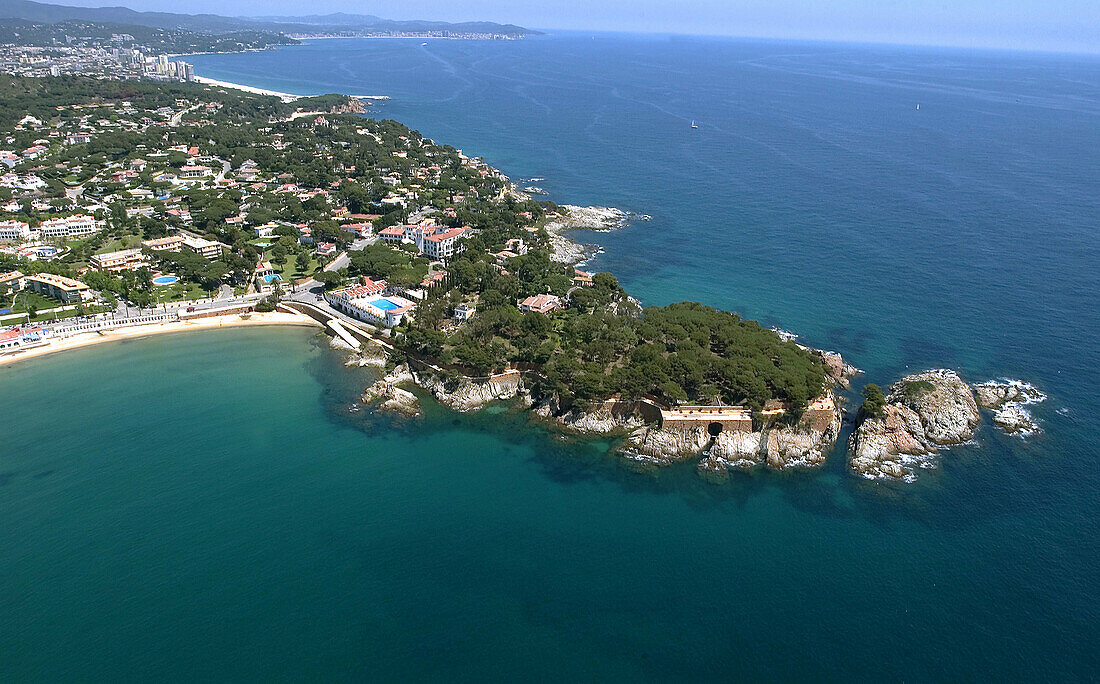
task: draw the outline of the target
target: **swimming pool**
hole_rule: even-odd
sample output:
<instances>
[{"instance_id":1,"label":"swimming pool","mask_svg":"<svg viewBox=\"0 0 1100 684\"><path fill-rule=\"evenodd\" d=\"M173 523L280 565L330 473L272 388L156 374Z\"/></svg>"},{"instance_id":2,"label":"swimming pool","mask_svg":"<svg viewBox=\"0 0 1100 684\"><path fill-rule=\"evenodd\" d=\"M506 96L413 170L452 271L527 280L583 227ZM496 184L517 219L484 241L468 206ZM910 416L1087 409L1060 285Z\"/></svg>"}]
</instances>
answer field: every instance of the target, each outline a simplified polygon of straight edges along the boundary
<instances>
[{"instance_id":1,"label":"swimming pool","mask_svg":"<svg viewBox=\"0 0 1100 684\"><path fill-rule=\"evenodd\" d=\"M266 274L262 276L262 280L266 283L270 284L274 280L281 281L281 277L277 274Z\"/></svg>"},{"instance_id":2,"label":"swimming pool","mask_svg":"<svg viewBox=\"0 0 1100 684\"><path fill-rule=\"evenodd\" d=\"M153 279L152 282L156 285L161 286L170 285L178 282L179 278L176 276L160 276Z\"/></svg>"},{"instance_id":3,"label":"swimming pool","mask_svg":"<svg viewBox=\"0 0 1100 684\"><path fill-rule=\"evenodd\" d=\"M370 303L375 307L384 311L388 311L393 310L399 308L399 305L387 299L379 299Z\"/></svg>"}]
</instances>

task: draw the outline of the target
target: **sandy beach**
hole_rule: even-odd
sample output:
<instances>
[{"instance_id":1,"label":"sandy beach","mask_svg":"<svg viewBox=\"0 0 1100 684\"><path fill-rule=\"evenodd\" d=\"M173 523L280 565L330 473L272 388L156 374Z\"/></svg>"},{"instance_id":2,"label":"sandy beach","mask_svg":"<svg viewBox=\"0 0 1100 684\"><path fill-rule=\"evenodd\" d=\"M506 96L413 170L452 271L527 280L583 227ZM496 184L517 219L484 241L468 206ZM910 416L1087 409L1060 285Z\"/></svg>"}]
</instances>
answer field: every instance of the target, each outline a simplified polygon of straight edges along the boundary
<instances>
[{"instance_id":1,"label":"sandy beach","mask_svg":"<svg viewBox=\"0 0 1100 684\"><path fill-rule=\"evenodd\" d=\"M268 325L279 325L302 326L321 328L321 324L308 316L279 312L253 313L246 319L237 314L166 323L143 325L82 334L61 340L57 340L46 346L36 347L0 356L0 366L55 353L103 343L158 334L238 327Z\"/></svg>"},{"instance_id":2,"label":"sandy beach","mask_svg":"<svg viewBox=\"0 0 1100 684\"><path fill-rule=\"evenodd\" d=\"M306 96L296 95L239 84L217 80L199 76L195 76L193 81L207 85L238 90L254 94L272 96L278 97L285 102L291 102Z\"/></svg>"}]
</instances>

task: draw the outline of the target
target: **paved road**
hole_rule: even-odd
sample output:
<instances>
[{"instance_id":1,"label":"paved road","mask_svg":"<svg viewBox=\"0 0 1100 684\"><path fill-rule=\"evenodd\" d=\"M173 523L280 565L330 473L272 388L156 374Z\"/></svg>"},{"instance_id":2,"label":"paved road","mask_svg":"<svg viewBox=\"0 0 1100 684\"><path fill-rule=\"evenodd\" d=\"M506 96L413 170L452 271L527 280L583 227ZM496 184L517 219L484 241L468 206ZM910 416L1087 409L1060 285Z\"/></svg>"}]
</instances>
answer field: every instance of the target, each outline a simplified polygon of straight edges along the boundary
<instances>
[{"instance_id":1,"label":"paved road","mask_svg":"<svg viewBox=\"0 0 1100 684\"><path fill-rule=\"evenodd\" d=\"M169 125L172 127L176 127L180 125L183 116L187 113L195 110L202 106L201 104L196 104L196 105L181 111L174 115L170 120Z\"/></svg>"},{"instance_id":2,"label":"paved road","mask_svg":"<svg viewBox=\"0 0 1100 684\"><path fill-rule=\"evenodd\" d=\"M220 292L216 300L205 302L179 302L177 306L158 306L141 308L120 303L113 315L117 317L132 317L137 315L167 311L185 310L191 307L198 311L221 308L238 304L255 303L265 296L255 294L235 297L230 289L228 297L223 297Z\"/></svg>"}]
</instances>

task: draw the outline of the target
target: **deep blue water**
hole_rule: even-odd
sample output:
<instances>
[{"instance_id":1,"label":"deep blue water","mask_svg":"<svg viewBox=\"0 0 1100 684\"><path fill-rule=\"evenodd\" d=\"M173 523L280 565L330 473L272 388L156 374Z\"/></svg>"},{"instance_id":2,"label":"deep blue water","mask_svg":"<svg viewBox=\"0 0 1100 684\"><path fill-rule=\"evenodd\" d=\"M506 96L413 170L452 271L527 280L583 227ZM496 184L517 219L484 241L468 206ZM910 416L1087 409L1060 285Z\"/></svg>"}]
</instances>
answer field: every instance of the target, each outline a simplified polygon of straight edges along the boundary
<instances>
[{"instance_id":1,"label":"deep blue water","mask_svg":"<svg viewBox=\"0 0 1100 684\"><path fill-rule=\"evenodd\" d=\"M1031 380L1051 397L1033 410L1045 432L1024 442L983 427L972 446L954 449L913 485L870 483L849 475L840 449L820 473L739 475L723 486L706 484L688 467L634 474L604 454L605 444L563 444L511 415L455 416L437 411L416 427L343 411L363 381L298 331L223 332L97 348L11 368L0 379L12 454L0 469L0 571L0 675L146 677L174 671L201 677L304 678L456 678L948 680L1091 679L1100 663L1099 371L1100 58L688 38L561 34L521 42L330 40L263 53L193 57L200 75L302 94L336 91L393 96L372 114L396 119L547 189L557 202L612 205L653 216L617 232L583 235L605 248L591 266L612 271L647 304L696 299L796 331L809 343L840 350L873 381L886 384L908 371L947 365L973 381L1006 376ZM82 410L59 417L50 406L80 382Z\"/></svg>"}]
</instances>

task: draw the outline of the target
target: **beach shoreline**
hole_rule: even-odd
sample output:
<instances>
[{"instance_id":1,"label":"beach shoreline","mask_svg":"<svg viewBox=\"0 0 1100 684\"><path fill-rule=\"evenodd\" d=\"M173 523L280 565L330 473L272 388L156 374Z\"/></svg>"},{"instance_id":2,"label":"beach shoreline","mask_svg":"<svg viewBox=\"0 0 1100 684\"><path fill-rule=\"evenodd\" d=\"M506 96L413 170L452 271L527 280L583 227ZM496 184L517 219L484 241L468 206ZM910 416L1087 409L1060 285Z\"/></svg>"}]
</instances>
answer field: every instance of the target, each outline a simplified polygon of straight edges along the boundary
<instances>
[{"instance_id":1,"label":"beach shoreline","mask_svg":"<svg viewBox=\"0 0 1100 684\"><path fill-rule=\"evenodd\" d=\"M243 318L238 314L126 327L103 331L84 333L44 345L0 356L0 367L52 354L110 342L161 334L253 326L291 326L323 328L319 322L305 315L280 312L251 313L248 318Z\"/></svg>"},{"instance_id":2,"label":"beach shoreline","mask_svg":"<svg viewBox=\"0 0 1100 684\"><path fill-rule=\"evenodd\" d=\"M285 102L291 102L309 96L303 95L297 95L240 84L224 81L196 75L193 81L205 85L233 89L253 94L278 97Z\"/></svg>"},{"instance_id":3,"label":"beach shoreline","mask_svg":"<svg viewBox=\"0 0 1100 684\"><path fill-rule=\"evenodd\" d=\"M314 96L308 95L298 95L240 84L196 75L193 82L214 87L233 89L252 94L277 97L287 103ZM360 100L389 100L390 96L382 95L346 95L348 97Z\"/></svg>"}]
</instances>

